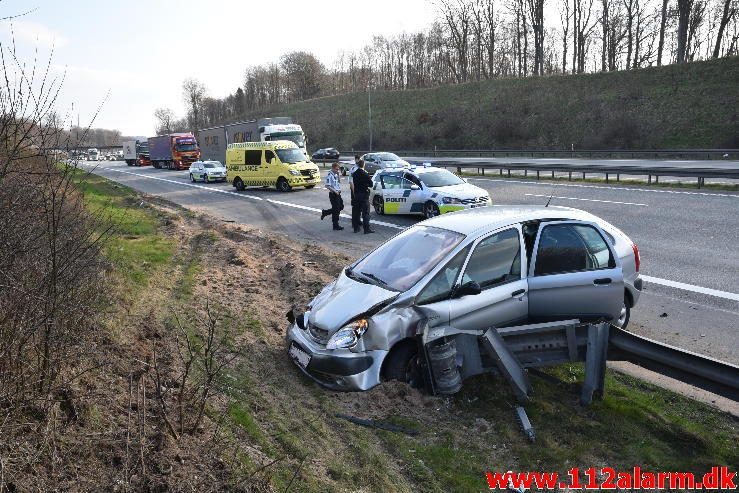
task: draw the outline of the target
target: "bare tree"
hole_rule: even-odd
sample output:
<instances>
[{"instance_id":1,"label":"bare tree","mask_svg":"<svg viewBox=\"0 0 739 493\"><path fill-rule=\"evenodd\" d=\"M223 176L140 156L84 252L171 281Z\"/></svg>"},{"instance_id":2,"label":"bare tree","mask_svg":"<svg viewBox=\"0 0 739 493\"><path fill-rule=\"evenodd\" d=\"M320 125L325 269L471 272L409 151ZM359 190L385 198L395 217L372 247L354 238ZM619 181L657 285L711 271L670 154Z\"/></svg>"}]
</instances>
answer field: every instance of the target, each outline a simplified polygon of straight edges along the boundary
<instances>
[{"instance_id":1,"label":"bare tree","mask_svg":"<svg viewBox=\"0 0 739 493\"><path fill-rule=\"evenodd\" d=\"M205 85L193 78L188 78L183 83L183 98L187 106L190 127L193 132L197 132L201 124L201 118L203 103L206 93Z\"/></svg>"},{"instance_id":2,"label":"bare tree","mask_svg":"<svg viewBox=\"0 0 739 493\"><path fill-rule=\"evenodd\" d=\"M721 45L726 27L737 13L737 9L736 5L732 5L732 0L724 0L721 18L719 23L719 27L712 56L714 59L719 57L721 50Z\"/></svg>"},{"instance_id":3,"label":"bare tree","mask_svg":"<svg viewBox=\"0 0 739 493\"><path fill-rule=\"evenodd\" d=\"M678 8L677 50L677 63L685 63L686 61L688 34L690 20L690 16L693 9L694 0L677 0Z\"/></svg>"},{"instance_id":4,"label":"bare tree","mask_svg":"<svg viewBox=\"0 0 739 493\"><path fill-rule=\"evenodd\" d=\"M659 39L657 59L657 65L661 67L664 45L665 31L666 27L667 15L667 9L669 0L662 0L662 7L661 9Z\"/></svg>"},{"instance_id":5,"label":"bare tree","mask_svg":"<svg viewBox=\"0 0 739 493\"><path fill-rule=\"evenodd\" d=\"M534 74L539 75L544 75L544 0L527 0L532 29L534 33Z\"/></svg>"},{"instance_id":6,"label":"bare tree","mask_svg":"<svg viewBox=\"0 0 739 493\"><path fill-rule=\"evenodd\" d=\"M164 107L160 107L155 110L154 114L157 124L157 134L168 134L173 132L172 128L175 117L174 112L169 108Z\"/></svg>"}]
</instances>

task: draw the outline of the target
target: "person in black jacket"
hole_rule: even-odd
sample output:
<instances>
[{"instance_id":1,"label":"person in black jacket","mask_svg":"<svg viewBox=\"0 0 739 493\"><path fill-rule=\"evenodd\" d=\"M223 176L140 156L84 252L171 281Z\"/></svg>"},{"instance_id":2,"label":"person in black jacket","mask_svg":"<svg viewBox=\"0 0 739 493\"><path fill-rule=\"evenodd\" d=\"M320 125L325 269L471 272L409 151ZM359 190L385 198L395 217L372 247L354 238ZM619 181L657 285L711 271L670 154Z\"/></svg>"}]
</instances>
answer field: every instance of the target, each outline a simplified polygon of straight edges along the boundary
<instances>
[{"instance_id":1,"label":"person in black jacket","mask_svg":"<svg viewBox=\"0 0 739 493\"><path fill-rule=\"evenodd\" d=\"M375 233L370 227L369 213L370 205L369 203L370 190L373 185L372 180L364 168L365 164L361 158L357 164L358 168L352 175L355 202L359 210L362 219L364 234ZM354 233L359 232L359 223L354 226Z\"/></svg>"}]
</instances>

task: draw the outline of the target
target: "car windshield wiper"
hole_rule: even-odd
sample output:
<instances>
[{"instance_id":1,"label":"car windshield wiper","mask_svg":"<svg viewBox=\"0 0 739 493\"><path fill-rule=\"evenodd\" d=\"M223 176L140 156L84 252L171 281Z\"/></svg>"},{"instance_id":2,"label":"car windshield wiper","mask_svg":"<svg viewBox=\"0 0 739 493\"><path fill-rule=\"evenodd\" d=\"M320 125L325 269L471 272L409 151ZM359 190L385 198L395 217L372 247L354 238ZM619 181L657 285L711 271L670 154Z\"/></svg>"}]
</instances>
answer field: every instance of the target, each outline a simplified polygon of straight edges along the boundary
<instances>
[{"instance_id":1,"label":"car windshield wiper","mask_svg":"<svg viewBox=\"0 0 739 493\"><path fill-rule=\"evenodd\" d=\"M388 286L387 282L381 279L372 273L360 272L360 274L383 285L384 286Z\"/></svg>"}]
</instances>

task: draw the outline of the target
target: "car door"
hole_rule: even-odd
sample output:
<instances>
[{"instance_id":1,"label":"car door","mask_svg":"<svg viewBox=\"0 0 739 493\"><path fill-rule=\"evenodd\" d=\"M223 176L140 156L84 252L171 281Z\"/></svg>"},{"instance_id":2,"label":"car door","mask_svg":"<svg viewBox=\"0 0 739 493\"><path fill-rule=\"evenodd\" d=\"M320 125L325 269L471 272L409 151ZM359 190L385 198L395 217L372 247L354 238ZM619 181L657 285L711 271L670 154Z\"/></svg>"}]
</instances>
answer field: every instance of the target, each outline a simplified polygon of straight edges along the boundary
<instances>
[{"instance_id":1,"label":"car door","mask_svg":"<svg viewBox=\"0 0 739 493\"><path fill-rule=\"evenodd\" d=\"M383 190L382 193L384 204L384 212L387 214L400 214L402 210L401 205L408 199L403 196L404 192L401 183L402 177L395 173L389 173L381 175L381 181Z\"/></svg>"},{"instance_id":2,"label":"car door","mask_svg":"<svg viewBox=\"0 0 739 493\"><path fill-rule=\"evenodd\" d=\"M408 173L404 173L404 180L410 182L409 187L410 192L408 194L407 209L408 213L419 214L423 213L424 204L428 195L428 191L424 189L420 179L412 174Z\"/></svg>"},{"instance_id":3,"label":"car door","mask_svg":"<svg viewBox=\"0 0 739 493\"><path fill-rule=\"evenodd\" d=\"M479 285L480 293L457 296L453 295L450 304L450 326L462 330L484 329L492 326L499 327L514 325L525 321L528 316L528 288L525 274L525 255L520 226L514 226L493 233L481 238L474 243L472 252L454 291L460 293L466 285L473 282Z\"/></svg>"},{"instance_id":4,"label":"car door","mask_svg":"<svg viewBox=\"0 0 739 493\"><path fill-rule=\"evenodd\" d=\"M205 174L204 165L201 163L197 165L195 176L198 179L204 180L205 178Z\"/></svg>"},{"instance_id":5,"label":"car door","mask_svg":"<svg viewBox=\"0 0 739 493\"><path fill-rule=\"evenodd\" d=\"M533 321L543 321L576 318L583 320L613 319L618 317L623 302L624 292L623 275L619 258L598 225L594 223L574 221L543 222L539 228L529 273L529 314Z\"/></svg>"}]
</instances>

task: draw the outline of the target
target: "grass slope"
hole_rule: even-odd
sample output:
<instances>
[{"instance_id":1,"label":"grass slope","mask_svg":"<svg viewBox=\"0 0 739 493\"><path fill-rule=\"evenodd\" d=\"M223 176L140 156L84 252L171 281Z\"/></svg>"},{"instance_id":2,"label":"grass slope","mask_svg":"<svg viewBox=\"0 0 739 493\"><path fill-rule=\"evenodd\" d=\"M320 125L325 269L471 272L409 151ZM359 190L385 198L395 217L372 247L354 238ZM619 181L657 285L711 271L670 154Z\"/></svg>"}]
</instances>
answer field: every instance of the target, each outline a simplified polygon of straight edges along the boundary
<instances>
[{"instance_id":1,"label":"grass slope","mask_svg":"<svg viewBox=\"0 0 739 493\"><path fill-rule=\"evenodd\" d=\"M486 375L468 381L460 394L450 398L433 398L399 383L386 384L364 393L338 393L325 390L304 377L287 358L284 347L284 314L289 306L304 303L345 264L346 258L274 235L228 226L164 205L141 207L142 199L133 191L91 175L82 185L90 208L104 208L121 219L119 229L107 252L113 267L111 278L117 292L129 294L114 299L109 311L117 337L111 353L119 363L141 360L153 341L172 339L171 317L174 310L182 314L198 308L194 300L217 302L222 322L246 350L226 370L219 395L208 405L209 424L203 432L177 441L156 439L145 447L148 468L138 484L177 491L207 485L210 490L247 491L360 491L407 492L486 491L485 470L556 470L564 474L569 467L610 466L620 469L640 465L649 470L685 470L703 473L713 465L739 465L737 419L694 401L619 374L608 372L606 398L585 409L578 404L583 365L567 364L546 370L556 381L532 377L536 396L526 408L538 434L535 446L523 437L514 418L512 394L503 381ZM75 480L97 490L132 480L124 475L123 446L120 441L100 443L78 462ZM103 371L88 385L105 385L112 380L118 406L100 401L85 414L90 417L66 433L122 435L126 421L126 384ZM337 412L393 423L418 430L417 436L360 427L336 417ZM156 409L151 406L147 424L161 426L153 417Z\"/></svg>"},{"instance_id":2,"label":"grass slope","mask_svg":"<svg viewBox=\"0 0 739 493\"><path fill-rule=\"evenodd\" d=\"M373 148L395 150L446 149L535 148L569 149L572 144L577 148L738 148L739 143L737 114L739 103L739 57L619 72L520 79L502 79L411 91L379 91L372 94ZM270 116L290 116L303 126L309 140L309 150L332 145L343 151L368 148L368 108L367 93L363 92L270 107L247 114L247 118Z\"/></svg>"}]
</instances>

